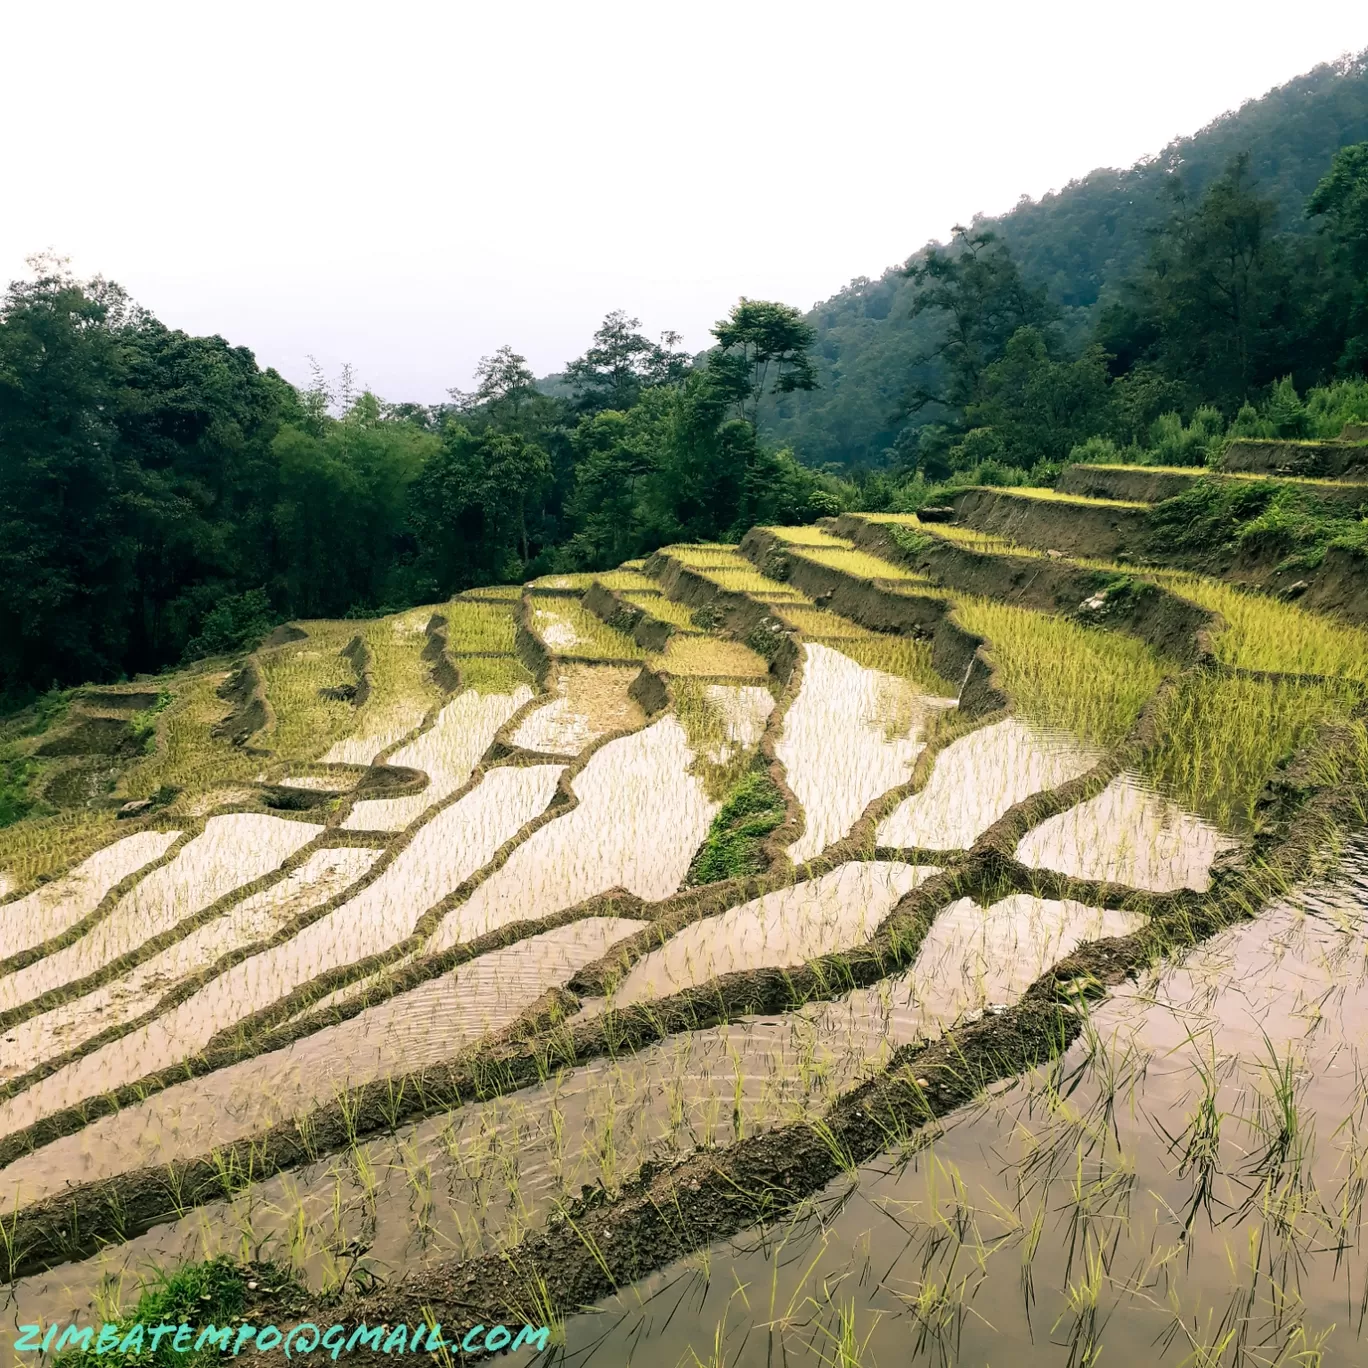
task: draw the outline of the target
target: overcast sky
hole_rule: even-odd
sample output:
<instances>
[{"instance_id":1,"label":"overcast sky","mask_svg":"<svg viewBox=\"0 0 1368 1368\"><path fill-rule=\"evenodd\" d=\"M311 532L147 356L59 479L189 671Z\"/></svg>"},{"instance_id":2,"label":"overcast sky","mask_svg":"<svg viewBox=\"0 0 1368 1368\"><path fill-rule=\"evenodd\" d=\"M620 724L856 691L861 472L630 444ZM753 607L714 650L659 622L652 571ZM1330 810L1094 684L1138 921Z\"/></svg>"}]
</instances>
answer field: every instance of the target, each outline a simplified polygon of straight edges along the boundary
<instances>
[{"instance_id":1,"label":"overcast sky","mask_svg":"<svg viewBox=\"0 0 1368 1368\"><path fill-rule=\"evenodd\" d=\"M789 0L374 3L0 0L0 125L6 132L0 198L0 270L6 280L23 274L26 255L48 247L70 257L76 273L112 276L169 325L224 336L301 382L311 353L331 372L349 359L363 382L389 399L440 400L449 386L467 387L477 358L508 341L545 374L583 350L602 315L618 306L640 316L650 333L674 327L694 350L741 293L808 307L860 274L873 276L976 211L999 212L1101 165L1122 166L1320 62L1368 46L1368 3L1327 0L1292 7L1256 0L909 4Z\"/></svg>"}]
</instances>

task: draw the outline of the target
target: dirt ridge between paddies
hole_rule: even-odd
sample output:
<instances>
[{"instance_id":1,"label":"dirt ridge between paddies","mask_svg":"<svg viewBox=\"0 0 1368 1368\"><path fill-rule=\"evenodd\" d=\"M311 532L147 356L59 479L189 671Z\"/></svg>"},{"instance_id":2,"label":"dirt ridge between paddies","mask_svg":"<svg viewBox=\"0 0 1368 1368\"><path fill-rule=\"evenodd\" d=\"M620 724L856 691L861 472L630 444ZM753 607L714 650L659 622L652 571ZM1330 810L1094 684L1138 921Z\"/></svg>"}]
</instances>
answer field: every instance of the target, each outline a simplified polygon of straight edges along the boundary
<instances>
[{"instance_id":1,"label":"dirt ridge between paddies","mask_svg":"<svg viewBox=\"0 0 1368 1368\"><path fill-rule=\"evenodd\" d=\"M978 895L991 901L1007 891L1072 890L1103 905L1120 906L1149 915L1190 915L1195 894L1154 894L1117 885L1099 886L1024 867L1010 853L1026 829L1100 790L1139 751L1153 743L1154 696L1124 746L1079 779L1019 802L985 832L960 864L931 878L900 900L866 944L818 958L800 967L732 973L650 1003L607 1011L587 1021L556 1026L514 1046L466 1051L430 1068L351 1089L347 1097L198 1158L131 1171L78 1186L15 1210L7 1223L8 1243L0 1273L9 1278L58 1262L87 1255L107 1241L125 1239L248 1184L407 1121L544 1082L553 1070L752 1014L776 1014L879 981L912 963L938 911L959 897ZM3 1141L5 1162L35 1146L36 1129L19 1146Z\"/></svg>"},{"instance_id":2,"label":"dirt ridge between paddies","mask_svg":"<svg viewBox=\"0 0 1368 1368\"><path fill-rule=\"evenodd\" d=\"M961 1106L992 1085L1060 1055L1081 1034L1088 1001L1172 951L1193 945L1233 922L1247 918L1305 874L1337 831L1363 824L1368 812L1365 757L1360 750L1353 758L1354 783L1296 790L1295 779L1286 781L1279 799L1290 810L1261 841L1249 868L1216 893L1161 911L1134 934L1086 943L1042 974L1013 1006L952 1029L935 1042L901 1047L880 1074L841 1096L825 1117L749 1137L719 1151L700 1150L670 1166L645 1165L618 1195L598 1194L563 1208L546 1226L507 1251L426 1269L328 1308L327 1315L393 1321L435 1315L450 1324L530 1315L559 1317L583 1308L688 1254L758 1223L770 1223L838 1176L889 1150L913 1142L918 1131ZM1290 773L1316 766L1306 754Z\"/></svg>"},{"instance_id":3,"label":"dirt ridge between paddies","mask_svg":"<svg viewBox=\"0 0 1368 1368\"><path fill-rule=\"evenodd\" d=\"M974 550L938 536L935 523L906 529L878 516L843 514L833 522L836 532L872 554L923 573L946 588L1127 632L1185 666L1214 658L1211 642L1226 626L1220 614L1201 607L1150 581L1039 556ZM897 530L910 534L900 541Z\"/></svg>"},{"instance_id":4,"label":"dirt ridge between paddies","mask_svg":"<svg viewBox=\"0 0 1368 1368\"><path fill-rule=\"evenodd\" d=\"M553 757L562 768L555 795L545 810L519 830L482 867L422 914L411 934L384 951L322 973L275 1002L219 1031L198 1053L170 1067L55 1112L0 1140L1 1164L173 1084L284 1047L316 1031L348 1019L477 956L588 916L658 916L681 926L753 896L746 880L699 890L650 906L623 889L614 889L538 919L515 922L463 944L427 956L345 1002L311 1013L310 1006L329 994L375 974L420 948L447 914L466 900L542 827L578 806L572 782L600 749L650 724L647 717L639 725L604 734L571 758ZM270 937L232 951L164 995L148 1013L101 1033L0 1087L0 1096L14 1095L71 1062L155 1019L240 962L289 940L372 884L431 820L474 790L492 768L540 763L542 759L514 748L508 739L526 717L547 700L544 693L527 701L501 728L465 784L387 842L384 853L366 874L332 897L282 924ZM322 844L372 844L373 834L335 829L317 839ZM431 709L424 728L432 726L440 708ZM387 755L408 741L401 740L381 754ZM548 671L556 657L547 652Z\"/></svg>"},{"instance_id":5,"label":"dirt ridge between paddies","mask_svg":"<svg viewBox=\"0 0 1368 1368\"><path fill-rule=\"evenodd\" d=\"M242 962L285 942L349 901L375 882L430 821L469 793L500 758L492 745L463 786L432 806L400 833L353 831L340 827L354 804L377 795L359 784L330 816L326 830L274 870L228 894L79 984L87 992L153 955L237 903L283 879L319 849L340 845L382 848L382 854L362 876L331 897L294 915L265 937L227 952L208 966L180 980L141 1015L110 1027L0 1085L0 1099L15 1096L62 1068L157 1019ZM484 867L421 918L413 934L384 952L317 976L284 998L220 1031L194 1059L113 1090L108 1096L111 1109L182 1079L222 1068L346 1018L341 1015L307 1018L300 1030L281 1039L271 1029L332 991L352 984L420 946L448 908L469 895L539 825L574 804L563 784L546 812L516 834ZM59 937L26 953L32 960L72 942L110 912L121 893L166 862L203 829L207 817L179 824L187 830L163 857L121 882L91 915ZM435 725L444 702L432 706L420 726L381 751L366 772L388 769L383 760ZM0 1017L0 1024L8 1025L46 1009L39 999ZM95 1097L53 1114L67 1119L72 1112L88 1114L106 1103ZM231 804L216 808L213 815L256 810L256 805ZM513 725L545 699L534 697L505 725ZM284 814L274 811L271 815L308 821L307 812ZM70 984L46 996L69 994ZM363 997L355 1011L374 1004ZM455 964L464 958L454 946Z\"/></svg>"}]
</instances>

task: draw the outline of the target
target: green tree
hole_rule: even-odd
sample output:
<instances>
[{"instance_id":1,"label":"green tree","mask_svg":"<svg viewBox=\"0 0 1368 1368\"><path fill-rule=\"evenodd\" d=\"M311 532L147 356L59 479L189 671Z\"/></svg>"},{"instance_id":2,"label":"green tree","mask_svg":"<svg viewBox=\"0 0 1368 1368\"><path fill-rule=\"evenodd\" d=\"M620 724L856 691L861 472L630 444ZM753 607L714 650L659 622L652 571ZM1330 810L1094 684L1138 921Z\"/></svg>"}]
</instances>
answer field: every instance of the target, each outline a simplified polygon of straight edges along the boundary
<instances>
[{"instance_id":1,"label":"green tree","mask_svg":"<svg viewBox=\"0 0 1368 1368\"><path fill-rule=\"evenodd\" d=\"M567 365L564 378L574 393L574 407L578 412L592 414L607 410L625 411L636 403L645 387L676 382L688 368L689 360L686 354L677 350L680 334L666 331L659 344L652 342L639 332L640 319L628 317L622 309L609 313L594 335L593 343L584 354Z\"/></svg>"},{"instance_id":2,"label":"green tree","mask_svg":"<svg viewBox=\"0 0 1368 1368\"><path fill-rule=\"evenodd\" d=\"M1002 357L1012 336L1022 327L1044 328L1056 315L1042 289L1025 284L1008 249L992 231L955 226L950 250L933 248L908 264L904 273L913 284L912 317L935 312L942 324L940 337L912 361L913 372L931 366L941 375L940 383L933 386L914 380L904 398L904 412L917 412L931 404L945 409L954 423L962 422L966 409L978 400L984 371Z\"/></svg>"},{"instance_id":3,"label":"green tree","mask_svg":"<svg viewBox=\"0 0 1368 1368\"><path fill-rule=\"evenodd\" d=\"M1339 323L1345 342L1337 363L1344 373L1368 372L1368 140L1340 149L1328 171L1307 200L1306 216L1322 218L1322 232L1331 242L1331 263L1336 273L1342 316Z\"/></svg>"},{"instance_id":4,"label":"green tree","mask_svg":"<svg viewBox=\"0 0 1368 1368\"><path fill-rule=\"evenodd\" d=\"M980 378L977 398L967 407L966 418L975 428L990 428L1001 438L1007 463L1022 468L1065 459L1073 446L1110 428L1109 376L1104 352L1094 345L1073 361L1051 360L1043 335L1034 327L1022 327L1011 337L1002 357L985 368Z\"/></svg>"},{"instance_id":5,"label":"green tree","mask_svg":"<svg viewBox=\"0 0 1368 1368\"><path fill-rule=\"evenodd\" d=\"M477 434L461 423L450 422L443 431L440 448L425 464L409 491L408 524L415 542L415 574L444 595L480 582L519 579L532 553L528 529L537 501L551 483L551 467L547 452L521 435L487 428Z\"/></svg>"},{"instance_id":6,"label":"green tree","mask_svg":"<svg viewBox=\"0 0 1368 1368\"><path fill-rule=\"evenodd\" d=\"M1135 288L1139 326L1152 339L1144 350L1168 377L1182 381L1194 396L1212 400L1230 413L1285 366L1290 332L1295 327L1291 267L1286 247L1277 234L1275 202L1257 193L1246 154L1239 154L1194 206L1179 181L1173 184L1174 211L1155 239L1146 269Z\"/></svg>"},{"instance_id":7,"label":"green tree","mask_svg":"<svg viewBox=\"0 0 1368 1368\"><path fill-rule=\"evenodd\" d=\"M54 682L96 678L118 669L127 649L131 606L135 596L133 515L121 476L115 413L125 365L115 332L128 313L128 300L117 287L100 280L82 286L57 261L35 261L37 280L12 284L0 309L0 580L0 695L18 697Z\"/></svg>"},{"instance_id":8,"label":"green tree","mask_svg":"<svg viewBox=\"0 0 1368 1368\"><path fill-rule=\"evenodd\" d=\"M721 351L711 361L713 391L726 394L753 428L757 425L760 400L767 394L786 394L814 389L818 381L809 353L816 333L795 308L775 302L742 298L727 318L719 321L712 330Z\"/></svg>"}]
</instances>

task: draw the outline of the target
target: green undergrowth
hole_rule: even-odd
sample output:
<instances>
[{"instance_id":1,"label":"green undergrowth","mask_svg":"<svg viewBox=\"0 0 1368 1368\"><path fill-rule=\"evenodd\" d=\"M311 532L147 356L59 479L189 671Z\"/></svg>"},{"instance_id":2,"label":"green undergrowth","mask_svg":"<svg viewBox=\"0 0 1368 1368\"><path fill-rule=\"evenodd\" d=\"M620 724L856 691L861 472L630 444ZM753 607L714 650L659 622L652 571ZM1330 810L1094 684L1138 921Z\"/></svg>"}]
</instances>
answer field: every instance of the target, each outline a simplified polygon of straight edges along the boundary
<instances>
[{"instance_id":1,"label":"green undergrowth","mask_svg":"<svg viewBox=\"0 0 1368 1368\"><path fill-rule=\"evenodd\" d=\"M1148 519L1147 542L1150 550L1170 556L1176 553L1193 557L1236 549L1277 557L1288 567L1316 568L1331 545L1368 552L1368 520L1359 515L1368 504L1368 488L1359 510L1327 503L1308 490L1285 481L1200 481L1184 492L1155 505Z\"/></svg>"},{"instance_id":2,"label":"green undergrowth","mask_svg":"<svg viewBox=\"0 0 1368 1368\"><path fill-rule=\"evenodd\" d=\"M785 802L782 794L764 769L755 768L746 773L737 783L712 821L707 837L694 860L687 879L687 884L696 885L761 873L765 866L762 843L785 820Z\"/></svg>"},{"instance_id":3,"label":"green undergrowth","mask_svg":"<svg viewBox=\"0 0 1368 1368\"><path fill-rule=\"evenodd\" d=\"M53 689L34 699L23 708L0 721L0 829L9 826L34 813L50 812L33 793L33 784L41 767L30 753L37 742L50 728L64 719L75 691Z\"/></svg>"},{"instance_id":4,"label":"green undergrowth","mask_svg":"<svg viewBox=\"0 0 1368 1368\"><path fill-rule=\"evenodd\" d=\"M1184 677L1161 701L1157 721L1158 747L1148 756L1143 770L1155 785L1185 808L1206 817L1224 830L1247 830L1255 824L1257 802L1269 776L1292 754L1311 742L1320 723L1346 722L1361 691L1348 682L1305 683L1256 679L1206 672Z\"/></svg>"},{"instance_id":5,"label":"green undergrowth","mask_svg":"<svg viewBox=\"0 0 1368 1368\"><path fill-rule=\"evenodd\" d=\"M999 678L1020 714L1039 726L1065 729L1086 745L1111 746L1120 742L1166 674L1177 668L1134 637L1077 624L1051 615L972 596L956 597L956 615L965 628L988 639L988 654L997 667Z\"/></svg>"},{"instance_id":6,"label":"green undergrowth","mask_svg":"<svg viewBox=\"0 0 1368 1368\"><path fill-rule=\"evenodd\" d=\"M136 1306L129 1310L116 1306L102 1308L106 1324L118 1326L122 1336L118 1346L100 1353L92 1345L101 1328L96 1323L91 1348L69 1348L53 1357L54 1368L108 1368L120 1365L201 1365L216 1361L223 1355L212 1345L175 1351L172 1334L163 1335L153 1350L151 1330L160 1325L189 1325L195 1338L210 1323L220 1329L240 1321L249 1304L259 1294L278 1296L298 1291L289 1272L272 1263L240 1266L222 1255L211 1260L181 1265L171 1272L159 1271L140 1293ZM140 1337L134 1327L140 1324L145 1328Z\"/></svg>"}]
</instances>

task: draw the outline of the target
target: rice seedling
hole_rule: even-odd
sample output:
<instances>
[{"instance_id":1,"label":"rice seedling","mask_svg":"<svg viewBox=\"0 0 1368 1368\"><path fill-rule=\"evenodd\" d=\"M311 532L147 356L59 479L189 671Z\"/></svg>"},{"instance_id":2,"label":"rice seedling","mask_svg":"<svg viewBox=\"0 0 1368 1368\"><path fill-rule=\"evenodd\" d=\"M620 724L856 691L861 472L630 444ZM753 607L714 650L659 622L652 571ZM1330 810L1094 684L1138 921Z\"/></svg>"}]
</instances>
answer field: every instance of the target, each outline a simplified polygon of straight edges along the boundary
<instances>
[{"instance_id":1,"label":"rice seedling","mask_svg":"<svg viewBox=\"0 0 1368 1368\"><path fill-rule=\"evenodd\" d=\"M1185 679L1163 699L1158 720L1159 746L1145 759L1145 777L1187 810L1206 816L1221 829L1246 828L1254 824L1256 801L1278 765L1311 740L1320 724L1345 721L1360 692L1347 682L1299 683L1202 673Z\"/></svg>"},{"instance_id":2,"label":"rice seedling","mask_svg":"<svg viewBox=\"0 0 1368 1368\"><path fill-rule=\"evenodd\" d=\"M390 756L390 763L424 772L429 782L422 792L397 798L357 801L343 824L350 830L399 831L463 786L500 729L533 695L530 689L522 685L509 694L483 694L469 687L444 706L430 727Z\"/></svg>"},{"instance_id":3,"label":"rice seedling","mask_svg":"<svg viewBox=\"0 0 1368 1368\"><path fill-rule=\"evenodd\" d=\"M91 855L64 876L40 886L27 895L0 906L0 943L8 954L15 954L58 936L95 911L105 896L122 880L163 856L181 833L174 831L146 831L118 840Z\"/></svg>"},{"instance_id":4,"label":"rice seedling","mask_svg":"<svg viewBox=\"0 0 1368 1368\"><path fill-rule=\"evenodd\" d=\"M621 1006L678 991L726 973L763 967L796 965L867 940L901 896L938 871L935 867L871 862L844 865L831 873L764 896L724 913L721 917L684 928L661 949L646 955L617 987L613 1001Z\"/></svg>"},{"instance_id":5,"label":"rice seedling","mask_svg":"<svg viewBox=\"0 0 1368 1368\"><path fill-rule=\"evenodd\" d=\"M878 583L885 582L903 585L931 585L929 579L893 562L882 559L848 545L832 547L803 548L795 553L803 559L852 575Z\"/></svg>"},{"instance_id":6,"label":"rice seedling","mask_svg":"<svg viewBox=\"0 0 1368 1368\"><path fill-rule=\"evenodd\" d=\"M913 762L925 744L922 738L929 714L943 701L919 696L907 680L862 667L831 648L810 641L805 647L803 682L787 713L776 754L786 767L789 784L798 796L806 816L806 829L788 850L794 861L811 859L832 842L845 835L871 800L908 779Z\"/></svg>"},{"instance_id":7,"label":"rice seedling","mask_svg":"<svg viewBox=\"0 0 1368 1368\"><path fill-rule=\"evenodd\" d=\"M1248 593L1222 583L1179 572L1146 571L1168 589L1222 615L1226 622L1226 630L1216 635L1212 646L1220 661L1250 669L1326 675L1368 683L1368 633L1361 628L1314 614L1293 604L1264 595Z\"/></svg>"},{"instance_id":8,"label":"rice seedling","mask_svg":"<svg viewBox=\"0 0 1368 1368\"><path fill-rule=\"evenodd\" d=\"M138 762L122 778L119 790L132 799L149 797L164 789L194 793L251 779L260 768L260 760L249 755L224 736L215 735L214 728L230 710L217 691L228 676L219 672L177 677L173 685L174 700L160 716L157 748Z\"/></svg>"},{"instance_id":9,"label":"rice seedling","mask_svg":"<svg viewBox=\"0 0 1368 1368\"><path fill-rule=\"evenodd\" d=\"M168 1222L152 1230L115 1182L103 1233L115 1246L70 1273L76 1299L138 1258L236 1252L284 1260L316 1290L364 1289L416 1265L484 1255L517 1265L520 1296L552 1325L557 1270L521 1266L527 1235L574 1221L585 1266L610 1271L633 1230L605 1220L644 1162L669 1166L700 1145L728 1153L795 1122L839 1179L755 1248L713 1246L689 1265L686 1309L666 1317L660 1287L637 1299L635 1351L601 1318L607 1357L705 1355L832 1362L992 1361L1053 1336L1061 1359L1127 1358L1139 1340L1156 1356L1325 1353L1329 1305L1358 1304L1362 1271L1357 1241L1368 1170L1368 1091L1345 1024L1368 988L1355 896L1322 894L1258 942L1220 939L1088 1006L1082 1040L1063 1056L930 1127L879 1116L889 1159L860 1163L842 1096L894 1060L930 1101L998 1076L961 1041L1011 1008L1039 976L1088 943L1141 928L1124 889L1085 902L1037 896L1010 860L988 889L963 851L1014 802L1079 775L1123 735L1173 665L1126 637L967 597L959 620L979 633L1019 716L962 736L939 755L922 789L881 821L878 845L945 853L945 906L911 915L885 979L856 988L843 961L824 961L816 997L781 1014L686 1030L668 995L732 974L791 968L866 941L901 898L936 873L928 865L869 859L717 904L624 969L608 1002L591 998L557 1026L491 1050L488 1037L644 924L679 886L759 873L754 850L785 816L784 799L754 758L775 702L763 660L702 630L634 567L532 586L529 621L556 658L554 694L509 732L502 728L532 693L514 652L516 588L472 593L440 608L465 691L442 704L423 660L428 609L358 624L311 624L311 637L262 654L278 777L333 783L306 759L368 763L383 750L429 778L424 792L340 811L360 846L303 848L319 825L238 813L263 825L213 861L197 835L70 946L0 978L23 1011L49 979L59 994L0 1038L0 1072L12 1077L77 1045L89 1051L0 1104L0 1134L122 1087L125 1106L0 1167L0 1229L13 1245L21 1203L78 1183L217 1152L222 1200L211 1204L168 1168ZM1263 782L1326 721L1346 744L1314 761L1347 796L1368 771L1368 741L1354 759L1356 688L1236 678L1189 672L1165 697L1143 768L1028 832L1016 853L1029 867L1156 890L1204 889L1227 832L1257 825ZM777 753L805 824L789 855L807 861L847 834L870 803L905 782L951 687L932 676L928 643L871 633L755 570L733 547L671 548L699 574L765 602L805 640L802 683L777 729ZM154 762L184 780L183 813L256 777L263 763L209 730L230 706L214 694L222 674L188 672L175 680ZM169 852L176 833L139 831L117 843L109 820L97 858L0 910L30 947L79 924L114 885ZM626 692L646 655L573 598L595 578L680 630L651 662L671 677L666 713L649 724ZM422 977L423 956L618 889L648 901L640 915L586 917ZM314 698L342 657L306 654L345 629L366 644L369 699L332 717ZM818 529L778 529L797 556L915 590L916 580ZM1263 659L1327 661L1351 680L1356 657L1308 614ZM259 1039L261 1012L303 1034L207 1074L196 1060L209 1044ZM477 1100L456 1110L415 1070L483 1042L464 1065ZM564 757L634 727L590 754L568 783L575 803L546 816L564 768L493 744ZM297 1120L299 1159L277 1173L265 1130L326 1102L335 1110ZM57 867L91 855L81 828L32 824L31 847L70 840ZM1216 1222L1260 1235L1249 1257L1223 1259ZM954 1042L951 1061L918 1082L921 1041ZM1235 637L1230 658L1258 659L1253 615ZM20 1305L68 1295L32 1279L15 1292ZM1187 1296L1182 1271L1196 1267L1212 1292ZM186 1079L161 1088L148 1071L180 1066ZM1032 1010L1069 1014L1046 993ZM321 1003L346 1015L318 1028ZM633 1051L644 1024L660 1042Z\"/></svg>"},{"instance_id":10,"label":"rice seedling","mask_svg":"<svg viewBox=\"0 0 1368 1368\"><path fill-rule=\"evenodd\" d=\"M516 602L522 597L523 588L521 584L506 584L473 588L457 595L453 602L477 602L487 600L509 601Z\"/></svg>"},{"instance_id":11,"label":"rice seedling","mask_svg":"<svg viewBox=\"0 0 1368 1368\"><path fill-rule=\"evenodd\" d=\"M993 489L994 494L1007 498L1017 498L1079 506L1144 509L1151 505L1136 501L1093 497L1061 492L1050 488L1015 486L1005 489Z\"/></svg>"},{"instance_id":12,"label":"rice seedling","mask_svg":"<svg viewBox=\"0 0 1368 1368\"><path fill-rule=\"evenodd\" d=\"M956 616L967 629L987 637L989 654L1014 705L1024 718L1046 729L1063 728L1085 744L1115 745L1125 734L1166 673L1176 668L1134 637L1082 626L1050 615L971 596L956 599Z\"/></svg>"},{"instance_id":13,"label":"rice seedling","mask_svg":"<svg viewBox=\"0 0 1368 1368\"><path fill-rule=\"evenodd\" d=\"M535 919L620 885L647 899L663 898L678 887L716 809L691 769L694 759L685 731L674 717L668 716L633 734L613 741L596 751L571 784L579 804L547 824L514 850L508 861L476 889L470 899L447 915L431 943L439 950L513 921Z\"/></svg>"},{"instance_id":14,"label":"rice seedling","mask_svg":"<svg viewBox=\"0 0 1368 1368\"><path fill-rule=\"evenodd\" d=\"M672 634L664 651L651 657L651 665L660 671L673 676L734 677L765 679L768 675L768 664L762 657L742 643L709 636Z\"/></svg>"},{"instance_id":15,"label":"rice seedling","mask_svg":"<svg viewBox=\"0 0 1368 1368\"><path fill-rule=\"evenodd\" d=\"M548 650L555 655L578 660L627 661L644 659L648 653L629 636L609 626L574 599L542 597L532 599L532 626Z\"/></svg>"},{"instance_id":16,"label":"rice seedling","mask_svg":"<svg viewBox=\"0 0 1368 1368\"><path fill-rule=\"evenodd\" d=\"M878 827L877 842L884 846L931 849L967 849L979 835L1011 807L1031 794L1055 787L1089 770L1100 757L1098 752L1081 749L1067 734L1040 731L1012 717L957 738L938 755L925 787L902 802Z\"/></svg>"},{"instance_id":17,"label":"rice seedling","mask_svg":"<svg viewBox=\"0 0 1368 1368\"><path fill-rule=\"evenodd\" d=\"M457 658L456 664L463 686L482 695L518 695L522 689L531 689L535 682L534 677L518 658L513 656L472 656Z\"/></svg>"},{"instance_id":18,"label":"rice seedling","mask_svg":"<svg viewBox=\"0 0 1368 1368\"><path fill-rule=\"evenodd\" d=\"M645 714L628 692L638 676L638 668L568 663L557 672L554 698L531 713L511 736L512 744L536 752L575 755L596 739L610 732L634 729L645 721Z\"/></svg>"},{"instance_id":19,"label":"rice seedling","mask_svg":"<svg viewBox=\"0 0 1368 1368\"><path fill-rule=\"evenodd\" d=\"M621 598L642 609L653 618L666 622L683 632L695 632L699 630L690 609L665 597L659 590L630 590L622 593Z\"/></svg>"},{"instance_id":20,"label":"rice seedling","mask_svg":"<svg viewBox=\"0 0 1368 1368\"><path fill-rule=\"evenodd\" d=\"M709 800L721 802L749 769L775 700L769 689L758 685L722 684L684 675L671 681L675 714L684 728L694 758L693 771L701 780Z\"/></svg>"},{"instance_id":21,"label":"rice seedling","mask_svg":"<svg viewBox=\"0 0 1368 1368\"><path fill-rule=\"evenodd\" d=\"M660 590L655 581L643 573L639 561L635 567L622 566L617 569L598 573L593 577L596 582L601 584L606 588L617 591L642 592L649 594L659 594Z\"/></svg>"},{"instance_id":22,"label":"rice seedling","mask_svg":"<svg viewBox=\"0 0 1368 1368\"><path fill-rule=\"evenodd\" d=\"M353 623L312 621L300 624L307 637L260 653L259 657L266 697L273 714L273 724L261 734L260 743L283 756L312 759L353 728L356 720L355 710L341 692L356 685L356 672L350 660L342 655L343 648L357 635Z\"/></svg>"}]
</instances>

